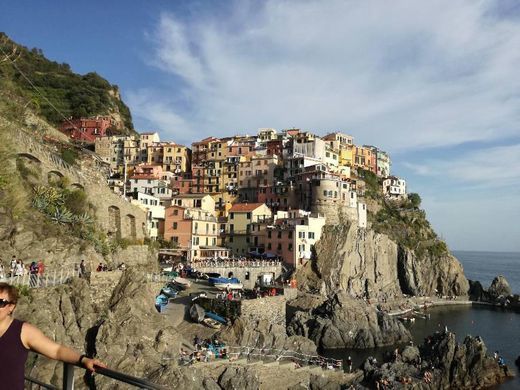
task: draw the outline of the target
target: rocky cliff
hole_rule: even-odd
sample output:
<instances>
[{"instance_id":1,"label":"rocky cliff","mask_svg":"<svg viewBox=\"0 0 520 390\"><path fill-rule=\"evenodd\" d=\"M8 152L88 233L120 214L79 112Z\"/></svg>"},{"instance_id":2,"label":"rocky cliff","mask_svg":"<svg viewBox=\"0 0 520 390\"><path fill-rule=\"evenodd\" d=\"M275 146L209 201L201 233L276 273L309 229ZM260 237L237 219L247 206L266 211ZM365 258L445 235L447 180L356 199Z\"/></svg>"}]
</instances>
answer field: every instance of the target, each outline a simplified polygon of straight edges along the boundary
<instances>
[{"instance_id":1,"label":"rocky cliff","mask_svg":"<svg viewBox=\"0 0 520 390\"><path fill-rule=\"evenodd\" d=\"M288 334L304 336L314 341L319 347L327 349L338 348L369 348L406 342L411 339L410 333L397 319L375 309L358 300L353 299L345 293L339 293L329 299L315 309L304 311L297 311L288 326Z\"/></svg>"},{"instance_id":2,"label":"rocky cliff","mask_svg":"<svg viewBox=\"0 0 520 390\"><path fill-rule=\"evenodd\" d=\"M435 334L426 339L424 344L418 348L414 346L408 346L398 355L391 356L381 365L373 364L368 360L364 363L365 383L373 389L378 383L381 387L386 384L392 388L438 389L483 389L504 381L514 375L507 366L499 366L498 362L487 354L487 349L483 341L478 337L467 336L462 344L457 344L454 333L444 332Z\"/></svg>"},{"instance_id":3,"label":"rocky cliff","mask_svg":"<svg viewBox=\"0 0 520 390\"><path fill-rule=\"evenodd\" d=\"M444 295L466 295L469 287L460 263L448 253L433 255L426 253L419 256L412 250L395 243L389 236L367 229L358 228L356 224L341 224L333 226L325 226L321 239L316 246L316 257L297 273L297 278L303 289L315 289L328 296L337 292L345 292L354 297L377 298L399 296L403 294L432 296L438 293Z\"/></svg>"}]
</instances>

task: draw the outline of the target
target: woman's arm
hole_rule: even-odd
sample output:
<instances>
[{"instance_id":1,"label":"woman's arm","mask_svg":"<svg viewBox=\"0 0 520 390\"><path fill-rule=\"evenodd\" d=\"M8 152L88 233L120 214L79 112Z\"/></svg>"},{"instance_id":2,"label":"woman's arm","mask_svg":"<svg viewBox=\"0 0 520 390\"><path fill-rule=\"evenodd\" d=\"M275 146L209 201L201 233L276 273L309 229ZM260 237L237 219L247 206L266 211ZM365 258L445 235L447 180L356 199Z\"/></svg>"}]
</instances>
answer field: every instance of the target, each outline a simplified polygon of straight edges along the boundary
<instances>
[{"instance_id":1,"label":"woman's arm","mask_svg":"<svg viewBox=\"0 0 520 390\"><path fill-rule=\"evenodd\" d=\"M24 323L22 328L21 337L22 342L26 348L30 349L39 353L52 359L74 364L83 364L83 366L91 371L95 371L94 366L106 367L106 365L95 359L83 357L81 363L79 360L81 355L79 353L68 347L57 343L53 341L46 336L37 328L35 326L28 323Z\"/></svg>"}]
</instances>

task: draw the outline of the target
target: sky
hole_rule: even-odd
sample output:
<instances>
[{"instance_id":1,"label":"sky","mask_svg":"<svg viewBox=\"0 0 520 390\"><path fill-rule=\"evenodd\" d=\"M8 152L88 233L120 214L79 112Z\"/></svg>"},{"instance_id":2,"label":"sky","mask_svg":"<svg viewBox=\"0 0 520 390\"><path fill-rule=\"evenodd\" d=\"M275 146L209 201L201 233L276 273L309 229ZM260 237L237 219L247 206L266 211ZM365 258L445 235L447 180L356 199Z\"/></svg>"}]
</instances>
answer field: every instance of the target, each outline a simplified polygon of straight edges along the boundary
<instances>
[{"instance_id":1,"label":"sky","mask_svg":"<svg viewBox=\"0 0 520 390\"><path fill-rule=\"evenodd\" d=\"M491 1L470 0L393 1L305 0L230 1L60 0L51 1L1 0L0 5L0 30L22 45L40 48L49 59L70 64L74 71L83 74L94 70L120 88L124 101L129 105L137 131L159 130L161 138L188 145L209 135L219 136L256 133L262 127L281 129L296 127L322 135L336 130L353 135L355 143L376 145L391 154L393 174L407 179L408 191L420 193L428 218L437 232L454 250L520 251L520 3L513 0Z\"/></svg>"}]
</instances>

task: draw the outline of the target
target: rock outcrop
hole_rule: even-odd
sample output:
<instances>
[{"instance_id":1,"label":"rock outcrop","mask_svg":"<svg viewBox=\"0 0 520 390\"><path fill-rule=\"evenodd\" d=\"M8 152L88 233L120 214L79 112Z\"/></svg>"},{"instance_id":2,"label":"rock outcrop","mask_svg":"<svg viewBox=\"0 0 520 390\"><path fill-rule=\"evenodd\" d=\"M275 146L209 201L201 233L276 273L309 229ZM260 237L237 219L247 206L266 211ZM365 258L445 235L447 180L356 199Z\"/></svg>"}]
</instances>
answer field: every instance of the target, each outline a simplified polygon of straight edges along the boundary
<instances>
[{"instance_id":1,"label":"rock outcrop","mask_svg":"<svg viewBox=\"0 0 520 390\"><path fill-rule=\"evenodd\" d=\"M488 387L502 382L513 374L507 366L499 366L498 362L486 354L487 350L482 340L478 337L467 336L462 344L457 344L454 333L438 333L428 338L420 348L410 346L405 348L397 358L379 365L373 364L368 360L364 364L363 369L365 373L365 383L370 386L375 386L377 382L398 386L398 388L408 381L411 387L420 389L443 388L470 389L479 389Z\"/></svg>"},{"instance_id":2,"label":"rock outcrop","mask_svg":"<svg viewBox=\"0 0 520 390\"><path fill-rule=\"evenodd\" d=\"M22 296L17 306L15 313L15 317L34 324L53 340L73 347L80 351L88 351L88 337L90 330L97 318L92 301L89 287L86 281L82 279L75 279L69 284L50 288L29 290L28 294ZM31 354L26 366L28 374L48 383L60 384L63 368L61 363L36 355Z\"/></svg>"},{"instance_id":3,"label":"rock outcrop","mask_svg":"<svg viewBox=\"0 0 520 390\"><path fill-rule=\"evenodd\" d=\"M316 246L316 257L297 273L298 282L303 289L318 291L328 296L339 291L343 291L355 297L377 298L384 297L401 296L402 294L431 296L437 293L444 295L466 295L469 287L460 264L452 255L431 256L425 255L419 257L412 251L399 246L386 235L377 233L372 230L359 228L354 224L342 224L325 227L322 237Z\"/></svg>"},{"instance_id":4,"label":"rock outcrop","mask_svg":"<svg viewBox=\"0 0 520 390\"><path fill-rule=\"evenodd\" d=\"M493 280L489 288L485 290L479 281L470 281L469 298L474 301L479 302L484 302L519 312L520 312L520 294L513 294L508 282L507 281L504 276L496 276Z\"/></svg>"},{"instance_id":5,"label":"rock outcrop","mask_svg":"<svg viewBox=\"0 0 520 390\"><path fill-rule=\"evenodd\" d=\"M488 293L492 299L497 299L500 297L507 297L513 294L510 286L508 282L504 276L500 275L495 277L492 282L488 290Z\"/></svg>"},{"instance_id":6,"label":"rock outcrop","mask_svg":"<svg viewBox=\"0 0 520 390\"><path fill-rule=\"evenodd\" d=\"M288 334L304 336L312 340L321 348L369 348L406 342L411 339L411 335L401 322L365 304L361 301L353 299L345 293L339 293L328 300L317 308L307 311L297 311L288 325Z\"/></svg>"},{"instance_id":7,"label":"rock outcrop","mask_svg":"<svg viewBox=\"0 0 520 390\"><path fill-rule=\"evenodd\" d=\"M175 365L181 345L190 346L191 342L184 339L174 326L169 323L166 317L159 314L154 307L154 298L158 287L146 282L144 275L129 269L123 275L118 285L114 290L109 302L107 311L96 325L96 335L94 345L98 357L102 360L109 362L114 367L128 374L140 377L148 377L163 364L171 364ZM104 383L104 379L99 379L100 383Z\"/></svg>"}]
</instances>

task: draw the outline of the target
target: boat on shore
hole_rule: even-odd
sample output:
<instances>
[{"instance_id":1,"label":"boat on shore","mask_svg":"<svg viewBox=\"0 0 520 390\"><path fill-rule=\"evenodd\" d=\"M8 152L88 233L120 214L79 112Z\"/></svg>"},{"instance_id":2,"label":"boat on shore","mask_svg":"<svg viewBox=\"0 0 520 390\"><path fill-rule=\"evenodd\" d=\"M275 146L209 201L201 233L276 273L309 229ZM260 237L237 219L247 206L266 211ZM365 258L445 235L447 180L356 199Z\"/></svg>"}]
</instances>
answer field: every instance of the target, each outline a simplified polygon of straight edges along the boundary
<instances>
[{"instance_id":1,"label":"boat on shore","mask_svg":"<svg viewBox=\"0 0 520 390\"><path fill-rule=\"evenodd\" d=\"M208 318L212 319L224 325L227 325L227 320L224 318L212 312L206 311L205 313L205 317Z\"/></svg>"},{"instance_id":2,"label":"boat on shore","mask_svg":"<svg viewBox=\"0 0 520 390\"><path fill-rule=\"evenodd\" d=\"M241 283L218 283L214 285L214 287L220 290L227 290L225 289L234 290L242 290L243 288L243 284Z\"/></svg>"},{"instance_id":3,"label":"boat on shore","mask_svg":"<svg viewBox=\"0 0 520 390\"><path fill-rule=\"evenodd\" d=\"M203 324L213 329L220 329L222 325L221 323L211 318L204 318L202 321Z\"/></svg>"},{"instance_id":4,"label":"boat on shore","mask_svg":"<svg viewBox=\"0 0 520 390\"><path fill-rule=\"evenodd\" d=\"M234 278L216 277L214 278L209 278L209 283L211 284L218 289L223 290L227 289L234 290L238 290L243 289L243 285L238 278Z\"/></svg>"}]
</instances>

